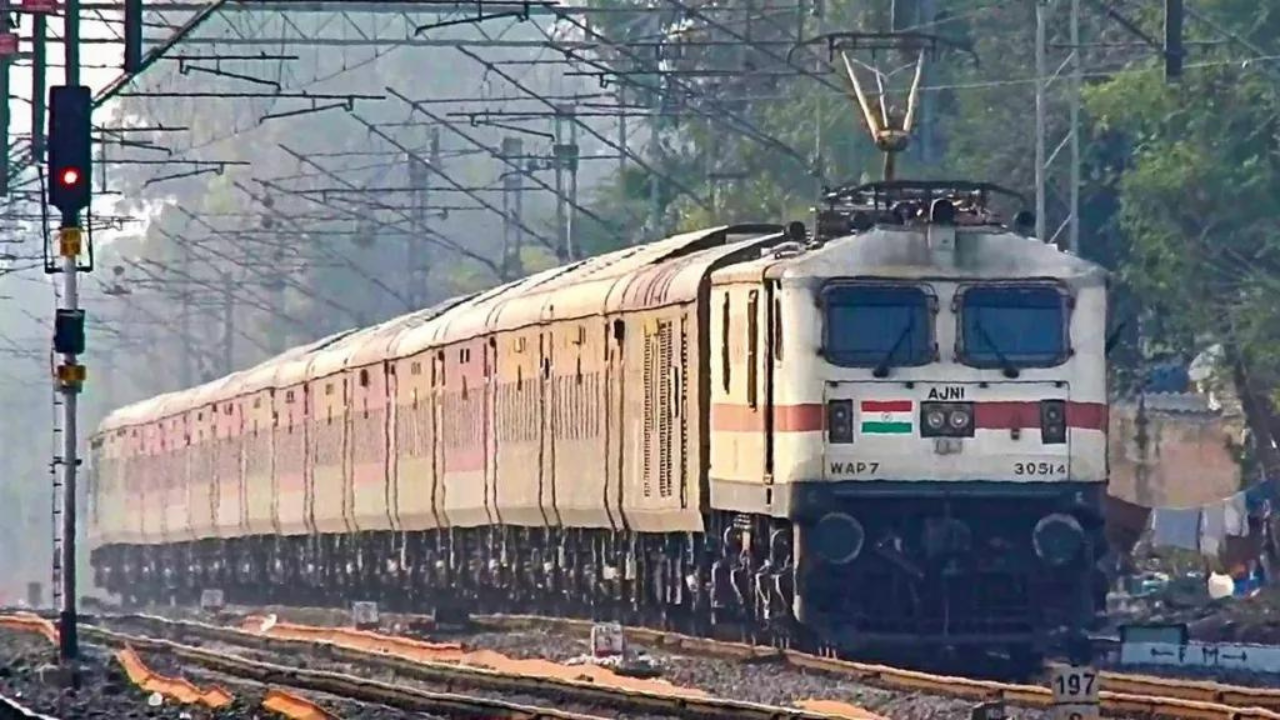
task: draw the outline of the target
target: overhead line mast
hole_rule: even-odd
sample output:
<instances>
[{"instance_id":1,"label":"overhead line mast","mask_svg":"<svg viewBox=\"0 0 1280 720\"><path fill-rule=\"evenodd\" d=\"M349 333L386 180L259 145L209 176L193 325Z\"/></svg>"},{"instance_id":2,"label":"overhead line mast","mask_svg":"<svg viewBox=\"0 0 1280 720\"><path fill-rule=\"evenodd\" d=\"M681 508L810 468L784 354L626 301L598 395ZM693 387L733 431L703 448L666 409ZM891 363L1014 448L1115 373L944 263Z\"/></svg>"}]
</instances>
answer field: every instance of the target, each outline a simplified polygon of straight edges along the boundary
<instances>
[{"instance_id":1,"label":"overhead line mast","mask_svg":"<svg viewBox=\"0 0 1280 720\"><path fill-rule=\"evenodd\" d=\"M79 308L78 273L92 271L92 256L79 215L89 207L91 195L92 161L91 115L94 102L89 87L79 85L79 0L66 0L65 12L66 85L49 88L49 125L47 179L47 201L61 212L57 246L58 260L51 258L46 246L45 272L63 274L63 306L55 311L54 352L62 357L55 374L63 397L62 454L56 460L63 468L60 556L54 561L60 571L61 597L59 658L64 667L74 668L79 655L76 600L76 553L77 473L81 462L78 456L77 400L86 378L86 371L77 358L85 352L84 311ZM89 262L81 264L81 256L86 254Z\"/></svg>"}]
</instances>

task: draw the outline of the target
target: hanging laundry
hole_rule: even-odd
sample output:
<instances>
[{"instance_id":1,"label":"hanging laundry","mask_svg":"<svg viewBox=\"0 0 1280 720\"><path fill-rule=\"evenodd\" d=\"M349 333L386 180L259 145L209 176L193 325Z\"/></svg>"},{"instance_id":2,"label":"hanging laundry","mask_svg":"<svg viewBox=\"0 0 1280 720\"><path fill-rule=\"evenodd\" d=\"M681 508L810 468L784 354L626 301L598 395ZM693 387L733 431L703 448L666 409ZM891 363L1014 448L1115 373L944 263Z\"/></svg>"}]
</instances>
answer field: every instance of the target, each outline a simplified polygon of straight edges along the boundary
<instances>
[{"instance_id":1,"label":"hanging laundry","mask_svg":"<svg viewBox=\"0 0 1280 720\"><path fill-rule=\"evenodd\" d=\"M1152 544L1158 547L1174 547L1196 551L1199 550L1199 540L1201 525L1201 512L1199 508L1186 509L1158 508L1152 512L1153 535Z\"/></svg>"},{"instance_id":2,"label":"hanging laundry","mask_svg":"<svg viewBox=\"0 0 1280 720\"><path fill-rule=\"evenodd\" d=\"M1244 491L1247 499L1247 505L1249 514L1255 517L1268 517L1272 508L1277 498L1277 484L1265 478Z\"/></svg>"},{"instance_id":3,"label":"hanging laundry","mask_svg":"<svg viewBox=\"0 0 1280 720\"><path fill-rule=\"evenodd\" d=\"M1225 501L1203 507L1201 514L1200 537L1200 550L1203 555L1213 557L1217 556L1226 534L1226 521L1227 507Z\"/></svg>"},{"instance_id":4,"label":"hanging laundry","mask_svg":"<svg viewBox=\"0 0 1280 720\"><path fill-rule=\"evenodd\" d=\"M1227 499L1223 504L1225 512L1224 522L1226 534L1238 537L1246 537L1249 533L1247 501L1247 494L1242 491Z\"/></svg>"}]
</instances>

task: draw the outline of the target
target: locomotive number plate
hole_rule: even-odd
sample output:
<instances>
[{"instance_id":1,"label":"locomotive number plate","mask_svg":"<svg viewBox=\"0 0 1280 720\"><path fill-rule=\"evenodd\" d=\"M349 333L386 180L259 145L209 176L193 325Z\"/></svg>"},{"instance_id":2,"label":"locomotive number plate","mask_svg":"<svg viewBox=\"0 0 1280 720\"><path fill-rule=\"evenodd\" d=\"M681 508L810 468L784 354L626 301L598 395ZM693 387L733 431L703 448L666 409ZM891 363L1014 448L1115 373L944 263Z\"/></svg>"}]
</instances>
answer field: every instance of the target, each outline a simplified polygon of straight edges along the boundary
<instances>
[{"instance_id":1,"label":"locomotive number plate","mask_svg":"<svg viewBox=\"0 0 1280 720\"><path fill-rule=\"evenodd\" d=\"M1020 462L1013 465L1013 474L1022 476L1065 475L1067 472L1066 464L1059 462L1030 462L1022 463Z\"/></svg>"}]
</instances>

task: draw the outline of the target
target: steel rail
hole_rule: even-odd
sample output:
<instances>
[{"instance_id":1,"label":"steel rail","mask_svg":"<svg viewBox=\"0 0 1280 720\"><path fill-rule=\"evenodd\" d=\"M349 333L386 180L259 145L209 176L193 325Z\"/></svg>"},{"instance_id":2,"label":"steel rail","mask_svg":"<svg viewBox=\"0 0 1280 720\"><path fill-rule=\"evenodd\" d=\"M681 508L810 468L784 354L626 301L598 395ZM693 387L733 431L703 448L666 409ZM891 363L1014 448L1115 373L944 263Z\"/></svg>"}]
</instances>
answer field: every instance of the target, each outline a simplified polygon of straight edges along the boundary
<instances>
[{"instance_id":1,"label":"steel rail","mask_svg":"<svg viewBox=\"0 0 1280 720\"><path fill-rule=\"evenodd\" d=\"M106 645L168 655L180 661L241 680L328 694L360 702L386 705L401 710L467 718L481 716L514 720L606 720L600 716L548 708L534 707L487 698L450 693L430 692L336 672L310 670L251 660L166 640L114 632L98 627L82 627L82 635L88 640Z\"/></svg>"},{"instance_id":2,"label":"steel rail","mask_svg":"<svg viewBox=\"0 0 1280 720\"><path fill-rule=\"evenodd\" d=\"M671 651L741 660L780 662L798 669L840 676L863 684L898 691L920 692L983 701L1002 701L1010 705L1046 709L1053 704L1049 688L938 675L830 658L796 651L717 640L640 627L626 627L625 633L630 640ZM1107 716L1164 717L1191 720L1280 720L1280 689L1244 687L1218 683L1102 671L1101 712ZM277 638L199 622L128 613L101 613L87 622L135 622L163 632L179 633L200 639L275 651L293 651L306 646L323 646L334 659L370 665L378 664L409 676L495 690L516 691L545 691L575 684L553 679L510 676L487 669L407 660L383 653L369 653L331 644ZM480 629L510 630L543 628L585 637L595 623L590 621L529 615L489 615L472 617L472 623ZM598 704L604 705L618 692L588 683L579 684L597 692ZM408 614L384 613L386 619L414 621L430 619ZM810 714L772 715L767 717L814 717ZM683 706L699 700L683 697L677 699ZM767 710L801 713L790 709L760 707ZM87 633L106 632L99 628L88 627ZM754 717L750 715L731 714L717 717Z\"/></svg>"},{"instance_id":3,"label":"steel rail","mask_svg":"<svg viewBox=\"0 0 1280 720\"><path fill-rule=\"evenodd\" d=\"M641 711L697 720L723 719L762 720L832 720L834 716L816 711L674 692L669 695L661 692L603 685L595 682L519 674L482 667L410 658L383 651L366 650L326 641L286 639L188 621L176 621L149 615L125 615L111 618L123 622L135 622L146 627L148 632L292 655L306 649L319 650L328 658L342 662L392 671L399 676L476 690L531 694L571 700L581 704L625 711ZM139 648L188 648L171 640L132 637L98 626L83 628L84 636L109 643L128 642ZM273 679L275 683L315 690L321 689ZM220 658L227 656L200 650ZM339 630L334 628L316 628L320 630Z\"/></svg>"},{"instance_id":4,"label":"steel rail","mask_svg":"<svg viewBox=\"0 0 1280 720\"><path fill-rule=\"evenodd\" d=\"M16 701L3 695L0 695L0 720L57 720L50 716L34 712Z\"/></svg>"},{"instance_id":5,"label":"steel rail","mask_svg":"<svg viewBox=\"0 0 1280 720\"><path fill-rule=\"evenodd\" d=\"M1001 701L1014 706L1045 709L1052 707L1052 693L1047 687L953 677L830 658L797 651L722 641L647 628L627 627L626 636L633 641L677 651L739 660L776 661L798 669L840 676L856 682L893 691L919 692L982 701ZM1280 689L1243 687L1110 672L1100 672L1102 688L1100 708L1104 715L1181 718L1188 720L1280 720ZM200 639L290 652L313 643L282 639L204 623L137 614L103 615L99 619L142 623L159 630L185 633ZM509 630L536 627L586 636L594 624L590 621L538 616L493 615L473 617L474 624L483 629ZM456 667L445 663L425 663L379 655L389 669L430 680L447 680ZM511 684L491 687L504 690L528 690L553 686L562 681L539 678L508 678ZM332 655L353 662L370 662L370 654L330 644ZM481 682L496 675L493 671L465 668L471 676L453 675L455 681L466 679ZM411 618L416 616L384 614L388 617ZM608 689L591 685L596 692Z\"/></svg>"},{"instance_id":6,"label":"steel rail","mask_svg":"<svg viewBox=\"0 0 1280 720\"><path fill-rule=\"evenodd\" d=\"M954 687L956 695L986 699L1007 698L1011 703L1046 708L1052 700L1049 689L1037 686L1009 684L925 674L819 656L796 651L714 640L647 628L628 628L624 629L628 638L656 646L715 656L768 659L774 657L794 667L849 677L867 684L882 684L886 686L931 688L930 692L947 693L938 683ZM1212 682L1103 671L1099 675L1103 691L1102 709L1109 714L1125 714L1131 712L1154 712L1146 701L1160 701L1160 716L1195 718L1280 718L1280 688L1256 688ZM593 623L589 621L529 615L489 615L472 618L478 626L501 630L540 627L585 636L589 634ZM1174 713L1180 707L1185 714Z\"/></svg>"}]
</instances>

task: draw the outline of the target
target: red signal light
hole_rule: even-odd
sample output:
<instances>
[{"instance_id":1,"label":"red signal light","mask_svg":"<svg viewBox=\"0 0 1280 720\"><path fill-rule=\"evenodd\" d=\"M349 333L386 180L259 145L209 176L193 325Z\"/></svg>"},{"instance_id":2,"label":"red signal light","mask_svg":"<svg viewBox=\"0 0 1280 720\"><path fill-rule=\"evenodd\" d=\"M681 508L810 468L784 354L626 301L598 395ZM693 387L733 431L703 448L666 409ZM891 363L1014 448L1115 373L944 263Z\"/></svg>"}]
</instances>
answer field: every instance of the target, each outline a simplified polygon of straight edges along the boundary
<instances>
[{"instance_id":1,"label":"red signal light","mask_svg":"<svg viewBox=\"0 0 1280 720\"><path fill-rule=\"evenodd\" d=\"M62 172L59 180L62 185L70 187L76 185L79 181L81 176L79 170L75 168L65 168Z\"/></svg>"}]
</instances>

